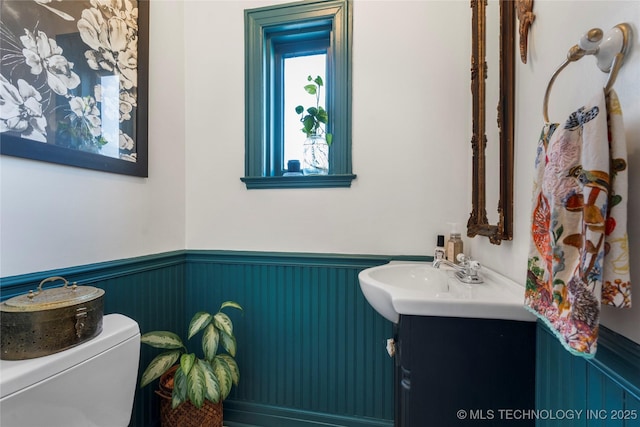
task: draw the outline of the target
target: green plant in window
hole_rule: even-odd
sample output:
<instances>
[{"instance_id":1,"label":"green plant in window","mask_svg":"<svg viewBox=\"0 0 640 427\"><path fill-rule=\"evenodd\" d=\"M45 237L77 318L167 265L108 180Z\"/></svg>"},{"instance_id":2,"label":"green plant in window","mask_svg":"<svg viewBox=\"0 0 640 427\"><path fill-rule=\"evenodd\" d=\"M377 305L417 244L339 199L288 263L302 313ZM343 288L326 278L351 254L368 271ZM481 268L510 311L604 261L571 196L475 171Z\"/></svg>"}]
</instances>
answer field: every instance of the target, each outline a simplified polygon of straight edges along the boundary
<instances>
[{"instance_id":1,"label":"green plant in window","mask_svg":"<svg viewBox=\"0 0 640 427\"><path fill-rule=\"evenodd\" d=\"M304 90L309 94L315 96L316 100L316 105L310 107L305 110L304 106L298 105L295 109L296 113L301 115L300 121L303 125L301 131L309 137L313 135L320 136L324 134L327 144L331 144L333 135L329 133L325 129L329 119L327 111L320 105L320 93L323 86L323 79L318 75L314 80L310 74L307 78L310 83L304 86Z\"/></svg>"}]
</instances>

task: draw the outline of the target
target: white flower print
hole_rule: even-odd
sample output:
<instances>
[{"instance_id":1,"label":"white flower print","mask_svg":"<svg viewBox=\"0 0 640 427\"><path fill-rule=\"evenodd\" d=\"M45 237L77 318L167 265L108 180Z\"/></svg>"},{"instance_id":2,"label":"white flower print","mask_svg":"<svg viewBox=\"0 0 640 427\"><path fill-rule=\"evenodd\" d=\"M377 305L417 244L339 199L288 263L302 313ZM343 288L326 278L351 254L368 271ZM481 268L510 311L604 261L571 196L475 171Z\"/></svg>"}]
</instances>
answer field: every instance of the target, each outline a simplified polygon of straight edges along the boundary
<instances>
[{"instance_id":1,"label":"white flower print","mask_svg":"<svg viewBox=\"0 0 640 427\"><path fill-rule=\"evenodd\" d=\"M73 63L69 62L62 54L63 50L57 44L55 40L48 38L44 32L40 31L33 33L25 28L25 35L20 37L20 39L24 47L22 51L27 64L31 67L31 74L38 75L45 71L47 75L47 82L50 88L58 95L66 96L69 89L75 89L80 83L80 79L78 75L72 71Z\"/></svg>"},{"instance_id":2,"label":"white flower print","mask_svg":"<svg viewBox=\"0 0 640 427\"><path fill-rule=\"evenodd\" d=\"M137 87L137 44L138 40L137 15L137 8L133 7L131 2L126 0L91 0L92 7L83 11L77 25L81 38L92 50L86 51L85 56L90 67L95 70L106 70L119 75L122 88L128 90Z\"/></svg>"},{"instance_id":3,"label":"white flower print","mask_svg":"<svg viewBox=\"0 0 640 427\"><path fill-rule=\"evenodd\" d=\"M0 132L5 132L9 131L20 132L22 137L42 142L46 142L46 129L47 123L42 111L42 96L35 88L22 79L19 79L17 88L8 81L4 76L0 75Z\"/></svg>"},{"instance_id":4,"label":"white flower print","mask_svg":"<svg viewBox=\"0 0 640 427\"><path fill-rule=\"evenodd\" d=\"M133 0L86 0L74 2L67 0L23 0L6 3L2 0L0 30L2 41L0 45L0 130L4 142L19 144L20 139L37 141L68 149L73 149L136 162L136 122L138 103L138 2Z\"/></svg>"},{"instance_id":5,"label":"white flower print","mask_svg":"<svg viewBox=\"0 0 640 427\"><path fill-rule=\"evenodd\" d=\"M120 130L119 145L120 149L129 151L133 150L135 146L134 143L133 139L128 135Z\"/></svg>"},{"instance_id":6,"label":"white flower print","mask_svg":"<svg viewBox=\"0 0 640 427\"><path fill-rule=\"evenodd\" d=\"M74 97L69 100L69 104L71 111L76 117L72 121L80 120L93 137L99 137L102 131L101 126L100 112L96 105L96 102L94 98L89 96L83 97Z\"/></svg>"}]
</instances>

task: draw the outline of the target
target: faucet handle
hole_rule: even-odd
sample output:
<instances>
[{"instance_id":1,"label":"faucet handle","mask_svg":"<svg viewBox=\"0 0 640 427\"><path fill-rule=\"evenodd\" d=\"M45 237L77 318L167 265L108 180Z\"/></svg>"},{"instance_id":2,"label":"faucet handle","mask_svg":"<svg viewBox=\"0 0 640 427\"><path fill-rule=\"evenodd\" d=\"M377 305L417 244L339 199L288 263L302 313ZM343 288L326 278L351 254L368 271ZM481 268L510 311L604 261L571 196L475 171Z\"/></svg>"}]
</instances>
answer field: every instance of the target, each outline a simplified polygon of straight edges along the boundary
<instances>
[{"instance_id":1,"label":"faucet handle","mask_svg":"<svg viewBox=\"0 0 640 427\"><path fill-rule=\"evenodd\" d=\"M481 268L481 264L477 261L465 256L464 254L460 253L456 257L460 266L464 268L464 274L471 280L475 281L478 276L478 272Z\"/></svg>"},{"instance_id":2,"label":"faucet handle","mask_svg":"<svg viewBox=\"0 0 640 427\"><path fill-rule=\"evenodd\" d=\"M474 271L480 270L481 266L481 264L477 261L473 260L469 257L466 257L463 253L459 253L456 258L459 264L467 267L471 270L476 270Z\"/></svg>"}]
</instances>

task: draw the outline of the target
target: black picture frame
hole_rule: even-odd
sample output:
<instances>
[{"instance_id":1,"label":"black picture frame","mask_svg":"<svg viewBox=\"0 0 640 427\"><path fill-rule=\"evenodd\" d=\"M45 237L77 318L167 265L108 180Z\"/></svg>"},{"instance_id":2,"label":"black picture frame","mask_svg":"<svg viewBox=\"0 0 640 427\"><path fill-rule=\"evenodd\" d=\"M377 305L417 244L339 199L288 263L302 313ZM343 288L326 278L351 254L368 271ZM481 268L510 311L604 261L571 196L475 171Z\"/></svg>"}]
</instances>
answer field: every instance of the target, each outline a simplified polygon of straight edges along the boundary
<instances>
[{"instance_id":1,"label":"black picture frame","mask_svg":"<svg viewBox=\"0 0 640 427\"><path fill-rule=\"evenodd\" d=\"M1 6L0 75L0 154L114 173L143 177L148 177L148 78L149 0L125 0L118 2L103 0L41 2L18 0L3 0ZM109 155L102 150L109 146ZM70 31L75 24L76 32Z\"/></svg>"}]
</instances>

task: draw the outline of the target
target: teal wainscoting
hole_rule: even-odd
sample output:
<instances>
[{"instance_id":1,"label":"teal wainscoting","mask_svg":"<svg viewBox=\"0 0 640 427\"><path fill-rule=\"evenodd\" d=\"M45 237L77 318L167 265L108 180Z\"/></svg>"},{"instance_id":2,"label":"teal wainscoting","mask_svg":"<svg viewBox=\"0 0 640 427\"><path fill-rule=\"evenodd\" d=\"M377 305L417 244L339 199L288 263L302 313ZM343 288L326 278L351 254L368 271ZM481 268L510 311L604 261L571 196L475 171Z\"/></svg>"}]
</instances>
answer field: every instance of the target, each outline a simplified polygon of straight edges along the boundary
<instances>
[{"instance_id":1,"label":"teal wainscoting","mask_svg":"<svg viewBox=\"0 0 640 427\"><path fill-rule=\"evenodd\" d=\"M187 257L187 286L185 300L187 314L209 309L227 299L238 301L245 309L245 314L231 313L238 344L237 359L241 373L240 386L234 390L224 405L225 419L229 424L283 427L306 426L391 426L393 422L393 361L385 352L386 339L393 335L392 324L381 317L368 304L360 291L357 275L362 269L388 262L386 257L341 255L190 251Z\"/></svg>"},{"instance_id":2,"label":"teal wainscoting","mask_svg":"<svg viewBox=\"0 0 640 427\"><path fill-rule=\"evenodd\" d=\"M572 355L566 351L546 326L538 322L536 378L536 406L539 411L536 424L539 427L571 426L578 427L633 427L640 426L640 346L624 337L602 326L600 332L598 350L595 358L591 360Z\"/></svg>"},{"instance_id":3,"label":"teal wainscoting","mask_svg":"<svg viewBox=\"0 0 640 427\"><path fill-rule=\"evenodd\" d=\"M186 329L184 308L185 286L185 255L183 251L175 252L69 268L1 278L0 283L0 296L3 300L36 288L41 280L53 276L62 276L71 282L105 289L105 314L114 313L121 313L137 321L142 331L161 329L181 331ZM136 391L131 426L149 426L159 423L159 402L151 386ZM147 346L142 346L139 377L143 369L158 351Z\"/></svg>"},{"instance_id":4,"label":"teal wainscoting","mask_svg":"<svg viewBox=\"0 0 640 427\"><path fill-rule=\"evenodd\" d=\"M385 353L385 340L392 335L392 326L370 308L360 291L356 275L363 269L388 262L392 257L374 256L207 251L178 251L168 253L8 277L0 278L0 300L35 289L43 278L59 275L83 285L97 286L106 290L105 313L119 312L137 320L143 333L152 330L186 331L188 322L195 311L217 309L223 300L237 300L245 309L244 314L231 312L238 341L237 359L241 369L241 382L225 403L225 424L229 426L267 426L287 427L310 426L391 426L393 422L393 361ZM597 358L589 361L570 355L544 326L539 323L536 375L536 405L539 410L585 410L578 419L562 421L561 426L630 427L640 425L634 414L640 417L640 345L602 327ZM144 427L158 425L159 403L151 387L137 391L131 426ZM142 346L140 370L157 354L157 350ZM538 420L537 426L558 426L558 419ZM191 341L192 351L199 351L196 340Z\"/></svg>"},{"instance_id":5,"label":"teal wainscoting","mask_svg":"<svg viewBox=\"0 0 640 427\"><path fill-rule=\"evenodd\" d=\"M392 336L392 326L370 307L360 291L356 275L363 269L388 262L392 257L374 256L204 251L178 251L162 254L8 277L0 279L0 298L5 299L35 288L42 279L52 276L62 276L81 285L90 285L105 289L105 314L119 312L137 320L143 333L153 330L185 331L192 315L199 310L215 311L224 300L237 300L245 309L244 315L228 310L234 322L238 345L237 359L241 373L241 382L225 403L225 424L229 426L391 426L393 422L393 360L387 356L385 349L386 339ZM131 427L158 426L159 402L150 386L137 391ZM143 345L139 373L159 351ZM199 351L197 339L191 339L191 351Z\"/></svg>"}]
</instances>

